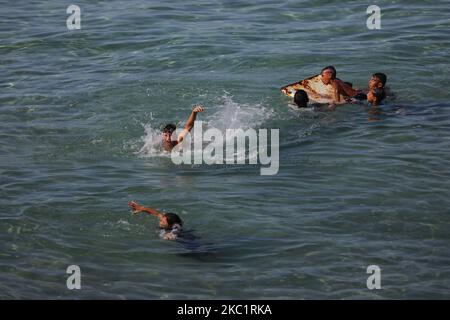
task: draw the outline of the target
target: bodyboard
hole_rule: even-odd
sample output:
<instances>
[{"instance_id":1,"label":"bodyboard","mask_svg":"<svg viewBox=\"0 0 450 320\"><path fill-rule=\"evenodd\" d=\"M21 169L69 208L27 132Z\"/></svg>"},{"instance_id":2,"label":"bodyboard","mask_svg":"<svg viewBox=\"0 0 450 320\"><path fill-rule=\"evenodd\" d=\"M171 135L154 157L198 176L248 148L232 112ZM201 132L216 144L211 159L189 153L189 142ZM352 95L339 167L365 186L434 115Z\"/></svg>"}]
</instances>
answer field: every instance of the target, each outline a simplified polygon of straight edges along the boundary
<instances>
[{"instance_id":1,"label":"bodyboard","mask_svg":"<svg viewBox=\"0 0 450 320\"><path fill-rule=\"evenodd\" d=\"M309 101L322 104L328 104L334 102L334 90L332 84L325 85L322 81L320 75L316 75L311 77L289 85L282 87L281 90L284 94L290 97L294 97L297 90L304 90L308 95ZM342 104L346 103L344 96L340 95L340 101L335 104Z\"/></svg>"}]
</instances>

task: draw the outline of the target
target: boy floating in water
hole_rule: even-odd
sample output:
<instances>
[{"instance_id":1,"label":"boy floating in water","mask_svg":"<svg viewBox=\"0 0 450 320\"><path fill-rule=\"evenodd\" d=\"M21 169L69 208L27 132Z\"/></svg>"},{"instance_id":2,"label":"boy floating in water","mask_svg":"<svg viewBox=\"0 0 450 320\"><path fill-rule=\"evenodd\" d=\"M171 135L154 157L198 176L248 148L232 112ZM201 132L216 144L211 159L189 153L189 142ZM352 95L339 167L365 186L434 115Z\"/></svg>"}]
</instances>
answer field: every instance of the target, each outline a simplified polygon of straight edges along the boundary
<instances>
[{"instance_id":1,"label":"boy floating in water","mask_svg":"<svg viewBox=\"0 0 450 320\"><path fill-rule=\"evenodd\" d=\"M307 93L303 90L297 90L294 96L294 103L300 108L307 108L308 106L309 99Z\"/></svg>"},{"instance_id":2,"label":"boy floating in water","mask_svg":"<svg viewBox=\"0 0 450 320\"><path fill-rule=\"evenodd\" d=\"M379 106L386 96L386 91L385 85L387 80L387 76L383 73L376 73L372 75L370 81L369 79L367 94L360 92L352 97L349 101L353 103L363 100L367 100L372 106Z\"/></svg>"},{"instance_id":3,"label":"boy floating in water","mask_svg":"<svg viewBox=\"0 0 450 320\"><path fill-rule=\"evenodd\" d=\"M165 151L170 151L178 144L183 141L184 137L188 134L193 127L198 113L204 111L203 106L199 105L194 107L186 123L185 127L182 132L178 136L176 141L171 139L173 133L176 129L176 126L173 124L168 124L164 127L162 135L163 147Z\"/></svg>"},{"instance_id":4,"label":"boy floating in water","mask_svg":"<svg viewBox=\"0 0 450 320\"><path fill-rule=\"evenodd\" d=\"M350 103L360 103L363 101L367 100L371 107L368 111L369 117L369 121L379 121L383 118L380 117L385 114L379 106L386 97L386 90L385 85L387 80L387 76L383 73L374 73L369 81L367 94L361 92L356 95L349 100Z\"/></svg>"},{"instance_id":5,"label":"boy floating in water","mask_svg":"<svg viewBox=\"0 0 450 320\"><path fill-rule=\"evenodd\" d=\"M165 240L176 240L178 237L182 229L182 221L180 217L176 214L172 213L164 213L152 208L147 208L133 201L131 201L127 204L134 210L133 213L136 214L141 212L145 212L151 215L155 216L159 219L160 237Z\"/></svg>"},{"instance_id":6,"label":"boy floating in water","mask_svg":"<svg viewBox=\"0 0 450 320\"><path fill-rule=\"evenodd\" d=\"M334 66L328 66L323 68L321 72L321 79L324 84L327 85L331 84L333 88L334 92L333 98L334 100L330 105L334 108L334 104L342 102L340 101L341 94L344 97L350 97L357 94L359 92L353 89L349 82L344 82L336 77L337 73Z\"/></svg>"},{"instance_id":7,"label":"boy floating in water","mask_svg":"<svg viewBox=\"0 0 450 320\"><path fill-rule=\"evenodd\" d=\"M386 91L385 84L386 86L387 76L383 73L374 73L369 81L369 93L370 91L379 90L380 94L378 104L386 97Z\"/></svg>"}]
</instances>

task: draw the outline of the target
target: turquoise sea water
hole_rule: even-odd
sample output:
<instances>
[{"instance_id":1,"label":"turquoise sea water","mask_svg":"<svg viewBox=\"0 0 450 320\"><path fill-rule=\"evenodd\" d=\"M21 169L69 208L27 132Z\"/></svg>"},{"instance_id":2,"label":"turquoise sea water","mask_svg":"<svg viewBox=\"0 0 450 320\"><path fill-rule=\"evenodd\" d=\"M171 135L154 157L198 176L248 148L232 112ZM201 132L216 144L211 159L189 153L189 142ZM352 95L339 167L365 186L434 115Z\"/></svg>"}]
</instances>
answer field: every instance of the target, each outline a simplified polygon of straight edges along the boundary
<instances>
[{"instance_id":1,"label":"turquoise sea water","mask_svg":"<svg viewBox=\"0 0 450 320\"><path fill-rule=\"evenodd\" d=\"M450 298L450 95L448 86L450 53L450 3L446 1L377 1L382 11L381 30L367 30L366 23L368 2L352 1L143 1L27 1L1 2L0 22L0 299L92 299L361 299ZM276 176L261 176L258 165L176 165L154 145L160 128L170 120L183 125L194 103L203 103L207 111L198 117L214 128L280 128L280 170ZM363 88L373 72L385 72L396 98L383 107L384 114L373 118L365 106L347 105L328 113L299 113L288 106L290 101L278 91L281 86L317 73L330 63L338 69L338 77ZM191 244L163 241L158 236L154 217L131 215L126 203L130 200L179 214L190 232L200 239ZM74 263L82 269L81 291L69 291L66 286L66 268ZM76 3L81 9L81 30L66 30L66 7ZM367 266L380 266L382 290L367 290Z\"/></svg>"}]
</instances>

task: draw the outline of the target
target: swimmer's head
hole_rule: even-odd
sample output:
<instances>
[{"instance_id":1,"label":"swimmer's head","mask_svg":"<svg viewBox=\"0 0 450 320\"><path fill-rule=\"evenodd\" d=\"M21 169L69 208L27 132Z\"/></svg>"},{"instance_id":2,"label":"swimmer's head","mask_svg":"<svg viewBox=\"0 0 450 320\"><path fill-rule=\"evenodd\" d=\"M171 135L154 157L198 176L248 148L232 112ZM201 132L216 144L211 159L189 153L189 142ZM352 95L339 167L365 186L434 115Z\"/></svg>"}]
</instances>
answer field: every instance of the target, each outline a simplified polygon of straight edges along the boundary
<instances>
[{"instance_id":1,"label":"swimmer's head","mask_svg":"<svg viewBox=\"0 0 450 320\"><path fill-rule=\"evenodd\" d=\"M300 108L306 108L309 101L309 99L307 93L303 90L297 90L294 96L294 103Z\"/></svg>"},{"instance_id":2,"label":"swimmer's head","mask_svg":"<svg viewBox=\"0 0 450 320\"><path fill-rule=\"evenodd\" d=\"M336 78L337 73L334 66L328 66L324 68L321 71L322 80L326 83L327 83L331 80L337 79Z\"/></svg>"},{"instance_id":3,"label":"swimmer's head","mask_svg":"<svg viewBox=\"0 0 450 320\"><path fill-rule=\"evenodd\" d=\"M159 226L162 228L167 229L171 228L174 224L180 224L178 225L182 226L182 221L180 217L177 214L168 212L169 213L164 213L163 217L160 219Z\"/></svg>"},{"instance_id":4,"label":"swimmer's head","mask_svg":"<svg viewBox=\"0 0 450 320\"><path fill-rule=\"evenodd\" d=\"M375 88L375 89L370 90L367 95L367 101L373 106L378 106L384 98L385 96L384 90Z\"/></svg>"},{"instance_id":5,"label":"swimmer's head","mask_svg":"<svg viewBox=\"0 0 450 320\"><path fill-rule=\"evenodd\" d=\"M371 78L369 82L369 88L371 89L380 88L384 88L385 85L387 81L387 76L383 73L374 73Z\"/></svg>"},{"instance_id":6,"label":"swimmer's head","mask_svg":"<svg viewBox=\"0 0 450 320\"><path fill-rule=\"evenodd\" d=\"M162 135L163 141L166 142L170 143L171 142L171 138L172 134L176 129L176 126L173 124L168 124L163 128Z\"/></svg>"}]
</instances>

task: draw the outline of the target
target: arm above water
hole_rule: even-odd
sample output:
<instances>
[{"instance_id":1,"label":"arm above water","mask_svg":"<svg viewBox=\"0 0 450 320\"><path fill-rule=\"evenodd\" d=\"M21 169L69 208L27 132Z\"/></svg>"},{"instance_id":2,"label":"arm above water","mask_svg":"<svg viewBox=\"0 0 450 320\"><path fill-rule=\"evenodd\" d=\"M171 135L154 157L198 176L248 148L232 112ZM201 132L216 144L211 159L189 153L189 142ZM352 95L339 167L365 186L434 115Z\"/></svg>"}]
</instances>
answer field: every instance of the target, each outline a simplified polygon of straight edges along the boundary
<instances>
[{"instance_id":1,"label":"arm above water","mask_svg":"<svg viewBox=\"0 0 450 320\"><path fill-rule=\"evenodd\" d=\"M362 91L354 89L349 85L345 83L341 80L336 78L333 82L333 87L335 90L335 101L340 101L340 95L342 95L345 97L353 97Z\"/></svg>"},{"instance_id":2,"label":"arm above water","mask_svg":"<svg viewBox=\"0 0 450 320\"><path fill-rule=\"evenodd\" d=\"M141 212L145 212L151 215L153 215L159 218L162 218L164 215L164 213L152 208L148 208L141 205L133 201L129 201L128 204L134 211L133 213L135 214Z\"/></svg>"},{"instance_id":3,"label":"arm above water","mask_svg":"<svg viewBox=\"0 0 450 320\"><path fill-rule=\"evenodd\" d=\"M193 127L197 116L197 113L205 111L202 105L199 105L194 107L186 123L185 127L178 137L177 141L179 144L190 131Z\"/></svg>"}]
</instances>

